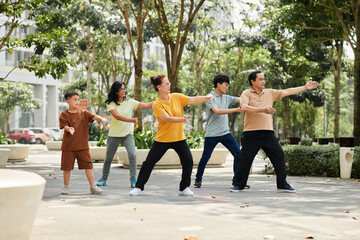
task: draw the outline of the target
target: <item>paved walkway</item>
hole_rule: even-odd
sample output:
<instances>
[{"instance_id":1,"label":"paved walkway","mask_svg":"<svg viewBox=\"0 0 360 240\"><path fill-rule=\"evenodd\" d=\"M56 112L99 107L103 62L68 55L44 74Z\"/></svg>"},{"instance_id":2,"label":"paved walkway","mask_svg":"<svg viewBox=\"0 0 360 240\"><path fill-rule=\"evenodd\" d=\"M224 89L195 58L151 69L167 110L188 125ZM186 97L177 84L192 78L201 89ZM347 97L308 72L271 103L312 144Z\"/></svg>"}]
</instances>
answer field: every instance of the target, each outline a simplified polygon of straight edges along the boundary
<instances>
[{"instance_id":1,"label":"paved walkway","mask_svg":"<svg viewBox=\"0 0 360 240\"><path fill-rule=\"evenodd\" d=\"M342 239L347 240L360 239L360 182L356 180L343 180L328 178L300 177L288 177L288 181L298 192L294 194L276 192L275 177L258 174L264 164L262 160L255 161L253 171L249 179L250 189L237 193L229 193L232 174L232 161L229 155L223 168L207 168L204 177L202 189L192 188L196 196L190 197L178 196L180 169L168 169L154 170L142 196L129 197L129 170L113 164L107 187L103 187L104 192L101 196L89 194L89 189L84 171L73 170L70 186L73 193L69 196L59 195L62 188L62 173L60 169L60 152L41 151L41 147L34 147L27 162L6 165L8 169L18 169L35 172L44 177L47 182L43 200L38 211L30 240L90 240L94 239L117 240L181 240L185 238L202 240L265 239L304 239L313 237L315 239ZM102 163L94 163L95 179L101 177Z\"/></svg>"}]
</instances>

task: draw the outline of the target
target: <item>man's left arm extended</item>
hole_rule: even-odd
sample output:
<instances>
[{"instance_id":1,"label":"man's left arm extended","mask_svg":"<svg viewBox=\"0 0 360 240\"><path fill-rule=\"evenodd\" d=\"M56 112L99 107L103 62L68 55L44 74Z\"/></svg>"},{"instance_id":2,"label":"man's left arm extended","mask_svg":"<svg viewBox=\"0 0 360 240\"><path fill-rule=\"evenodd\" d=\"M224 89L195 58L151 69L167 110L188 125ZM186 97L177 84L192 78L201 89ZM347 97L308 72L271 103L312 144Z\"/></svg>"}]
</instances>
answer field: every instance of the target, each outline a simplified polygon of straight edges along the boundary
<instances>
[{"instance_id":1,"label":"man's left arm extended","mask_svg":"<svg viewBox=\"0 0 360 240\"><path fill-rule=\"evenodd\" d=\"M303 91L314 89L317 87L318 83L319 82L308 81L304 86L298 87L290 88L283 90L282 98L283 97L284 97L297 94Z\"/></svg>"}]
</instances>

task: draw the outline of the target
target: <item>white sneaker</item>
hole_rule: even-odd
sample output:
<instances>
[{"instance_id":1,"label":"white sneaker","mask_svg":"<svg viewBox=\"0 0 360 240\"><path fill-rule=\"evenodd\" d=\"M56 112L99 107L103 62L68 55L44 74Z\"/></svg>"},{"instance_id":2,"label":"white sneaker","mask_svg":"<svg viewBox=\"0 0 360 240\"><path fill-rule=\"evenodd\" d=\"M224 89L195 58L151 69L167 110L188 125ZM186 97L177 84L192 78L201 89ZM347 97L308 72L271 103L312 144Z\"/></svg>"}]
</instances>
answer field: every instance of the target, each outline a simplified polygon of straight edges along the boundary
<instances>
[{"instance_id":1,"label":"white sneaker","mask_svg":"<svg viewBox=\"0 0 360 240\"><path fill-rule=\"evenodd\" d=\"M139 188L134 188L130 191L129 195L132 196L136 196L144 194L143 193L143 191Z\"/></svg>"},{"instance_id":2,"label":"white sneaker","mask_svg":"<svg viewBox=\"0 0 360 240\"><path fill-rule=\"evenodd\" d=\"M69 195L70 193L70 188L68 187L63 187L63 191L60 193L63 195Z\"/></svg>"},{"instance_id":3,"label":"white sneaker","mask_svg":"<svg viewBox=\"0 0 360 240\"><path fill-rule=\"evenodd\" d=\"M92 186L91 186L90 190L91 194L100 194L104 191L95 184Z\"/></svg>"},{"instance_id":4,"label":"white sneaker","mask_svg":"<svg viewBox=\"0 0 360 240\"><path fill-rule=\"evenodd\" d=\"M184 196L193 196L194 194L190 189L188 186L187 188L186 188L182 191L179 192L179 195Z\"/></svg>"}]
</instances>

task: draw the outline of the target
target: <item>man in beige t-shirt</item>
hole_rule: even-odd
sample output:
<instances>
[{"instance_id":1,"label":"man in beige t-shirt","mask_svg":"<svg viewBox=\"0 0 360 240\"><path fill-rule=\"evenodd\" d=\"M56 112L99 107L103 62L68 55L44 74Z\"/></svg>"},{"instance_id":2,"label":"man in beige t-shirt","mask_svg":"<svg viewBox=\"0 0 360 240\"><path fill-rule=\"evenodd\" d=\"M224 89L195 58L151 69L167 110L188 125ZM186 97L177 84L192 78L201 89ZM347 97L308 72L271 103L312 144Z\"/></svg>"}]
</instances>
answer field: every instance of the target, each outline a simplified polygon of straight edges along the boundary
<instances>
[{"instance_id":1,"label":"man in beige t-shirt","mask_svg":"<svg viewBox=\"0 0 360 240\"><path fill-rule=\"evenodd\" d=\"M287 96L296 94L306 90L315 89L319 83L310 81L303 86L283 90L265 89L265 79L263 74L259 71L255 71L250 74L248 79L251 86L251 88L244 91L240 97L240 105L245 114L244 123L244 128L242 146L242 153L236 174L235 185L230 191L233 192L237 192L243 190L246 186L251 166L255 156L256 156L261 147L269 158L273 165L277 178L277 184L278 192L287 192L294 193L297 191L289 185L286 180L285 155L274 134L272 115L277 111L272 107L275 100L280 99Z\"/></svg>"}]
</instances>

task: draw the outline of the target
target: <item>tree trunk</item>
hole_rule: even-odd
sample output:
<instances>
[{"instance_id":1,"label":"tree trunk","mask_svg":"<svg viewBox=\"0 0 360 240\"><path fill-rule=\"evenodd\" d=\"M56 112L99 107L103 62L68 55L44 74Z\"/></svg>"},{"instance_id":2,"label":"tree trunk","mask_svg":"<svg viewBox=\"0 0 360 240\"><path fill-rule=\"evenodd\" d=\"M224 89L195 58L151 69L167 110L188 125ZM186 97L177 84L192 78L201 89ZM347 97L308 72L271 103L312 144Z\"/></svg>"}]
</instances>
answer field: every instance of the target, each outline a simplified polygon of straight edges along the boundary
<instances>
[{"instance_id":1,"label":"tree trunk","mask_svg":"<svg viewBox=\"0 0 360 240\"><path fill-rule=\"evenodd\" d=\"M341 66L343 50L343 41L341 41L335 44L337 54L336 65L333 59L333 51L331 52L330 57L330 62L332 67L335 85L335 96L334 123L334 137L337 138L339 137L339 129L340 109L340 82Z\"/></svg>"},{"instance_id":2,"label":"tree trunk","mask_svg":"<svg viewBox=\"0 0 360 240\"><path fill-rule=\"evenodd\" d=\"M90 66L86 66L87 70L87 108L90 112L91 110L91 100L92 94L91 90L92 88L91 75L92 73L91 68Z\"/></svg>"},{"instance_id":3,"label":"tree trunk","mask_svg":"<svg viewBox=\"0 0 360 240\"><path fill-rule=\"evenodd\" d=\"M6 124L6 128L5 133L8 134L9 134L10 128L10 118L11 112L5 112Z\"/></svg>"},{"instance_id":4,"label":"tree trunk","mask_svg":"<svg viewBox=\"0 0 360 240\"><path fill-rule=\"evenodd\" d=\"M354 129L355 145L360 146L360 40L359 42L360 36L360 30L359 28L358 40L355 54L354 73Z\"/></svg>"},{"instance_id":5,"label":"tree trunk","mask_svg":"<svg viewBox=\"0 0 360 240\"><path fill-rule=\"evenodd\" d=\"M283 133L285 140L287 137L291 137L291 119L290 110L291 112L290 102L289 98L285 97L281 99L282 102L284 127Z\"/></svg>"},{"instance_id":6,"label":"tree trunk","mask_svg":"<svg viewBox=\"0 0 360 240\"><path fill-rule=\"evenodd\" d=\"M200 64L201 66L201 60L199 57L198 49L197 51L196 49L194 55L195 61L196 77L197 81L196 86L197 92L197 96L201 96L202 95L201 90L201 69ZM202 104L198 104L197 109L197 118L198 120L197 125L197 129L198 131L202 131L203 130L203 126L202 121L203 120L202 113Z\"/></svg>"},{"instance_id":7,"label":"tree trunk","mask_svg":"<svg viewBox=\"0 0 360 240\"><path fill-rule=\"evenodd\" d=\"M143 46L144 42L143 35L143 5L141 2L138 6L138 15L136 19L137 31L137 46L136 59L134 56L135 72L135 78L134 95L134 99L140 102L142 102L142 97L141 93L142 83L143 69L142 71L143 63ZM134 114L135 117L138 118L138 131L142 131L142 113L141 109L137 109Z\"/></svg>"}]
</instances>

